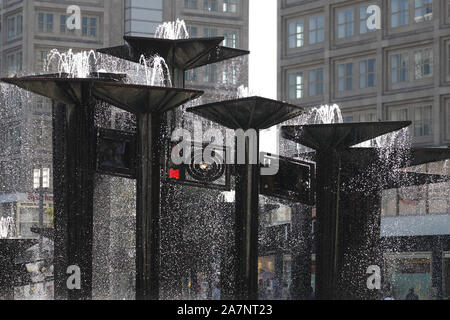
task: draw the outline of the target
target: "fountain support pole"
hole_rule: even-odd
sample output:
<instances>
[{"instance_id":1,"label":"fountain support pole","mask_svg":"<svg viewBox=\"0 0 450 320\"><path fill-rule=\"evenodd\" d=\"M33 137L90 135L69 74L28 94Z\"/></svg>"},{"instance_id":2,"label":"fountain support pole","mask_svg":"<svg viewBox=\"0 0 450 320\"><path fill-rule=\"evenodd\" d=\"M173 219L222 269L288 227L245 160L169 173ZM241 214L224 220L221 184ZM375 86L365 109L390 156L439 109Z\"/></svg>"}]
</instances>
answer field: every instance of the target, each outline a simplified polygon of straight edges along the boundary
<instances>
[{"instance_id":1,"label":"fountain support pole","mask_svg":"<svg viewBox=\"0 0 450 320\"><path fill-rule=\"evenodd\" d=\"M257 134L256 142L256 147L250 148L251 142L249 137L245 136L245 164L236 164L236 171L235 232L236 249L235 257L236 261L235 276L235 298L239 300L258 300L258 237L259 215L259 182L260 176L259 155L259 134ZM237 148L237 152L241 151Z\"/></svg>"},{"instance_id":2,"label":"fountain support pole","mask_svg":"<svg viewBox=\"0 0 450 320\"><path fill-rule=\"evenodd\" d=\"M55 299L86 300L92 299L92 258L93 224L93 199L96 145L94 122L95 103L92 99L90 85L84 84L81 91L81 103L77 105L64 105L60 104L54 105L53 112L54 136L54 174L55 208L54 222L55 228ZM67 283L69 276L66 272L70 266L80 267L81 288L69 289Z\"/></svg>"},{"instance_id":3,"label":"fountain support pole","mask_svg":"<svg viewBox=\"0 0 450 320\"><path fill-rule=\"evenodd\" d=\"M345 213L342 220L345 252L344 261L345 268L343 267L339 285L340 291L340 295L343 299L360 300L374 300L378 299L379 290L369 290L367 286L367 280L370 275L366 274L368 266L382 266L382 252L380 244L381 208L381 190L369 190L371 191L346 193L342 195L340 206L340 210ZM376 180L376 176L372 179Z\"/></svg>"},{"instance_id":4,"label":"fountain support pole","mask_svg":"<svg viewBox=\"0 0 450 320\"><path fill-rule=\"evenodd\" d=\"M139 159L137 183L137 212L136 223L137 227L136 260L136 299L141 300L155 300L159 299L159 276L160 254L159 246L160 242L160 189L161 137L161 122L162 116L158 113L146 113L138 115L138 159Z\"/></svg>"},{"instance_id":5,"label":"fountain support pole","mask_svg":"<svg viewBox=\"0 0 450 320\"><path fill-rule=\"evenodd\" d=\"M317 215L316 221L317 231L316 274L316 298L323 300L331 300L336 298L340 295L337 289L339 273L341 263L340 258L341 245L342 239L338 236L342 233L339 212L340 172L340 158L336 149L317 151L316 159L317 163L317 171L316 175L317 191L316 199Z\"/></svg>"}]
</instances>

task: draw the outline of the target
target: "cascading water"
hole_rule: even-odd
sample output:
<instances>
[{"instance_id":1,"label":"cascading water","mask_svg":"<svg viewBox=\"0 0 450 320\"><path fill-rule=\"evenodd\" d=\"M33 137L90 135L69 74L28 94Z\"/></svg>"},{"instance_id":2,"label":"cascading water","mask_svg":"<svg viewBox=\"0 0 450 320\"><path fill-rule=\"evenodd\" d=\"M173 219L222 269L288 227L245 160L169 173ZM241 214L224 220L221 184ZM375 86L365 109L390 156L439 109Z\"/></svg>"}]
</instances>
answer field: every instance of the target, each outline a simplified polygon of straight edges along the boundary
<instances>
[{"instance_id":1,"label":"cascading water","mask_svg":"<svg viewBox=\"0 0 450 320\"><path fill-rule=\"evenodd\" d=\"M155 36L156 38L169 39L173 40L182 39L187 39L189 38L189 34L184 20L180 20L178 19L174 22L165 22L156 29Z\"/></svg>"},{"instance_id":2,"label":"cascading water","mask_svg":"<svg viewBox=\"0 0 450 320\"><path fill-rule=\"evenodd\" d=\"M74 53L71 48L66 52L60 52L54 48L49 54L47 58L47 63L45 71L49 71L54 69L56 66L56 70L60 75L65 74L70 78L86 78L90 76L92 69L93 65L95 65L97 61L96 53L93 50L89 51L83 51L78 53Z\"/></svg>"},{"instance_id":3,"label":"cascading water","mask_svg":"<svg viewBox=\"0 0 450 320\"><path fill-rule=\"evenodd\" d=\"M11 236L13 227L14 227L14 219L11 217L1 217L0 220L0 239L6 239Z\"/></svg>"},{"instance_id":4,"label":"cascading water","mask_svg":"<svg viewBox=\"0 0 450 320\"><path fill-rule=\"evenodd\" d=\"M75 53L71 49L66 52L60 52L55 49L49 53L44 71L47 72L56 72L61 76L66 76L70 78L84 78L95 77L102 73L117 73L126 75L125 83L156 86L172 86L170 71L164 59L156 55L148 58L142 55L138 63L116 58L106 54L98 53L92 50Z\"/></svg>"}]
</instances>

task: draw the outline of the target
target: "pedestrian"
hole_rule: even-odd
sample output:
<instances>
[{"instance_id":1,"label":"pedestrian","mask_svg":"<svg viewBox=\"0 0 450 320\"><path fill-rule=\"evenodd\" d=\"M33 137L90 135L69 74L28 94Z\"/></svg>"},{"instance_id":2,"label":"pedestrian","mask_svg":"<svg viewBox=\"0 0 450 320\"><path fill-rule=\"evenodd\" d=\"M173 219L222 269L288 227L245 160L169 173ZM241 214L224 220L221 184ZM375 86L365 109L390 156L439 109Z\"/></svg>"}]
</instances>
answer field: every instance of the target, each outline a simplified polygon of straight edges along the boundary
<instances>
[{"instance_id":1,"label":"pedestrian","mask_svg":"<svg viewBox=\"0 0 450 320\"><path fill-rule=\"evenodd\" d=\"M406 297L406 300L419 300L419 298L417 294L415 294L414 289L415 288L410 288L409 292Z\"/></svg>"},{"instance_id":2,"label":"pedestrian","mask_svg":"<svg viewBox=\"0 0 450 320\"><path fill-rule=\"evenodd\" d=\"M310 290L310 300L315 300L315 293L313 288L311 285Z\"/></svg>"},{"instance_id":3,"label":"pedestrian","mask_svg":"<svg viewBox=\"0 0 450 320\"><path fill-rule=\"evenodd\" d=\"M212 295L212 300L221 300L221 296L220 283L218 282L213 290Z\"/></svg>"},{"instance_id":4,"label":"pedestrian","mask_svg":"<svg viewBox=\"0 0 450 320\"><path fill-rule=\"evenodd\" d=\"M284 281L283 284L282 294L282 298L285 300L289 300L291 299L290 296L290 290L288 285L286 281Z\"/></svg>"},{"instance_id":5,"label":"pedestrian","mask_svg":"<svg viewBox=\"0 0 450 320\"><path fill-rule=\"evenodd\" d=\"M258 288L259 300L265 300L266 298L265 292L265 288L264 283L262 279L260 279L258 284Z\"/></svg>"}]
</instances>

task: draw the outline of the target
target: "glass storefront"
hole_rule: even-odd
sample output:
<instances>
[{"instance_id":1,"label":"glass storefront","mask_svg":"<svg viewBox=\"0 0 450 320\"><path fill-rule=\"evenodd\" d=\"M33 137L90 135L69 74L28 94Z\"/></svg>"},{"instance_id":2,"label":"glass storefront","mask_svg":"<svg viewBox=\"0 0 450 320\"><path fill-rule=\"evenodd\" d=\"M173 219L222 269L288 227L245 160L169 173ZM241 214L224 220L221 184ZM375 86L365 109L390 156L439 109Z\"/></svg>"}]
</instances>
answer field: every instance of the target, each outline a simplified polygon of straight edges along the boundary
<instances>
[{"instance_id":1,"label":"glass storefront","mask_svg":"<svg viewBox=\"0 0 450 320\"><path fill-rule=\"evenodd\" d=\"M275 280L275 256L267 256L258 258L258 289L259 299L264 300L270 300L274 298Z\"/></svg>"},{"instance_id":2,"label":"glass storefront","mask_svg":"<svg viewBox=\"0 0 450 320\"><path fill-rule=\"evenodd\" d=\"M413 289L419 300L430 300L432 297L431 253L391 253L389 254L385 254L385 269L384 288L391 288L395 300L405 300L411 289Z\"/></svg>"}]
</instances>

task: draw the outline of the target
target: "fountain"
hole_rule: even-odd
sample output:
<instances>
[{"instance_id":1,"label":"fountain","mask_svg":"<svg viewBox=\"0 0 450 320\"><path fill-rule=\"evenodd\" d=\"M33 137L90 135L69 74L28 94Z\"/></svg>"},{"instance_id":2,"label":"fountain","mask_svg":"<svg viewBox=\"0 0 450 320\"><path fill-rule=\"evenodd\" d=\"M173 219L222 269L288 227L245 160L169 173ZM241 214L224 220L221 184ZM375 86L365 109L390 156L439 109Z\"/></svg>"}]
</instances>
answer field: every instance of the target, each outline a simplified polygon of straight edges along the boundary
<instances>
[{"instance_id":1,"label":"fountain","mask_svg":"<svg viewBox=\"0 0 450 320\"><path fill-rule=\"evenodd\" d=\"M55 298L60 299L90 299L92 295L92 259L93 197L96 150L96 138L94 124L94 112L97 101L103 101L137 115L137 135L137 168L136 299L159 299L159 227L160 195L160 160L164 130L163 114L201 95L201 91L123 83L126 79L123 74L111 74L93 70L92 66L96 60L93 52L74 54L71 50L66 53L52 52L49 60L58 59L57 74L2 79L3 81L54 100L53 116L54 130L54 178L55 200ZM224 37L201 39L178 39L177 31L169 36L177 39L165 39L168 35L164 31L173 25L167 25L161 28L161 38L147 38L125 37L128 46L97 50L103 53L143 64L148 79L148 68L152 69L151 82L155 82L155 73L159 72L159 78L169 79L163 85L171 85L170 74L174 77L173 83L179 87L184 87L184 71L189 69L243 55L249 52L219 46ZM69 265L78 265L83 273L81 290L71 291L66 288L66 270Z\"/></svg>"},{"instance_id":2,"label":"fountain","mask_svg":"<svg viewBox=\"0 0 450 320\"><path fill-rule=\"evenodd\" d=\"M123 59L138 62L141 60L141 56L149 57L157 55L163 58L169 67L170 74L174 85L180 88L184 87L185 75L185 71L249 54L249 51L222 46L220 44L224 41L224 37L200 38L189 38L183 21L178 20L175 22L167 23L159 28L155 38L125 36L124 38L126 45L96 50L99 52Z\"/></svg>"},{"instance_id":3,"label":"fountain","mask_svg":"<svg viewBox=\"0 0 450 320\"><path fill-rule=\"evenodd\" d=\"M316 298L321 299L377 299L377 292L369 290L366 285L365 274L367 268L372 265L381 265L382 253L380 240L381 198L382 190L392 188L448 181L448 177L395 171L411 163L404 154L405 150L394 145L387 148L389 156L400 161L388 161L382 153L387 151L379 148L355 148L361 143L400 129L409 126L411 122L379 122L375 123L347 123L289 126L282 127L282 137L316 150L314 158L317 164L317 186L316 191L317 219ZM450 152L444 149L412 149L412 164L417 164L449 158Z\"/></svg>"},{"instance_id":4,"label":"fountain","mask_svg":"<svg viewBox=\"0 0 450 320\"><path fill-rule=\"evenodd\" d=\"M138 63L146 81L132 83L127 75L110 73L92 67L98 57L92 52L77 54L52 52L49 60L58 59L57 74L8 78L1 80L31 92L53 99L53 155L55 206L55 229L51 236L55 244L55 299L92 299L92 278L94 177L97 154L97 140L94 116L99 100L136 115L137 120L136 165L136 299L160 299L160 243L162 219L160 213L164 211L168 185L160 180L167 154L164 147L171 123L165 117L178 107L200 96L202 91L184 89L184 71L247 54L247 51L219 46L224 37L189 39L181 21L161 26L155 38L125 37L126 45L96 50L99 53ZM283 137L315 150L313 157L317 164L317 217L318 221L317 272L317 297L321 299L336 299L342 291L345 297L371 298L374 294L361 287L361 281L351 281L347 270L364 276L367 264L378 264L380 257L379 242L379 201L382 188L445 181L446 177L397 171L407 165L449 158L448 151L432 149L412 149L412 162L389 163L387 167L389 174L377 176L376 170L367 170L371 163L379 159L379 152L373 148L350 148L363 142L409 126L411 122L380 122L376 123L347 124L337 123L283 127ZM232 215L235 240L227 266L222 266L221 278L232 285L224 289L223 297L234 299L258 299L258 248L260 172L259 133L255 142L244 136L244 162L235 165L236 181L234 216ZM305 117L305 110L287 103L259 97L248 97L248 92L242 88L238 91L244 98L208 104L187 109L193 113L231 129L262 130L299 116ZM83 276L80 290L67 290L67 268L72 265L80 266ZM330 122L342 122L335 105L325 109L316 109L309 118L316 123L325 117ZM17 242L12 246L2 245L2 254L10 257L33 244ZM295 232L305 227L296 216L292 221ZM0 228L1 236L7 235L7 224L3 219ZM305 276L294 285L299 288L310 280ZM11 258L5 258L6 268L12 269Z\"/></svg>"},{"instance_id":5,"label":"fountain","mask_svg":"<svg viewBox=\"0 0 450 320\"><path fill-rule=\"evenodd\" d=\"M243 300L256 300L258 296L257 265L258 260L259 198L260 175L259 142L259 130L263 130L300 115L305 111L301 108L282 102L259 97L248 97L240 99L214 103L187 109L189 111L220 124L230 129L257 130L256 141L251 141L250 137L245 137L245 163L235 164L236 176L235 207L235 245L234 258L235 264L234 277L228 276L234 280L234 297Z\"/></svg>"},{"instance_id":6,"label":"fountain","mask_svg":"<svg viewBox=\"0 0 450 320\"><path fill-rule=\"evenodd\" d=\"M158 266L157 257L153 257L158 244L153 241L159 209L159 174L153 174L159 171L159 158L153 155L159 154L160 142L161 114L199 96L200 91L119 83L109 74L105 77L78 78L49 76L27 77L2 79L6 82L52 99L58 103L54 109L54 141L55 227L55 265L55 294L57 298L82 299L90 299L92 288L92 234L94 173L96 138L94 123L94 114L96 99L107 102L138 115L138 148L139 158L138 191L142 196L138 198L138 232L137 249L139 258L152 254L151 264L140 259L138 266L139 283L148 282L140 288L139 297L149 297L148 289L153 292L153 299L157 293L157 282L154 278L159 272L152 270ZM66 270L69 265L78 265L83 271L82 290L68 292L66 285ZM154 277L150 281L149 270Z\"/></svg>"}]
</instances>

